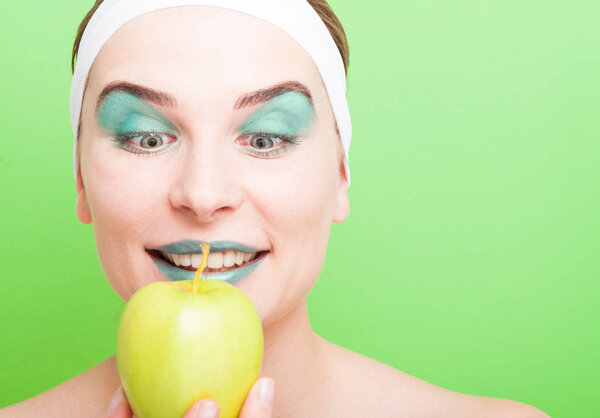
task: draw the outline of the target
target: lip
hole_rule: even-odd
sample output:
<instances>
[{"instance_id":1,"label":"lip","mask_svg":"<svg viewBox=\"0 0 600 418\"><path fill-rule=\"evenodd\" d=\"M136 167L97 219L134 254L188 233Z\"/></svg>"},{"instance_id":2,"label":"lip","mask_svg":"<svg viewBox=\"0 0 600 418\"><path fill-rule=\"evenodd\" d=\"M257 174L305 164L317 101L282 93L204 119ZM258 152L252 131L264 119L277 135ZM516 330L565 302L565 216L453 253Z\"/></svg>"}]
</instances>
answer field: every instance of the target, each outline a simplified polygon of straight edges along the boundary
<instances>
[{"instance_id":1,"label":"lip","mask_svg":"<svg viewBox=\"0 0 600 418\"><path fill-rule=\"evenodd\" d=\"M238 243L230 241L212 241L182 240L157 248L158 251L168 252L178 254L197 254L202 252L201 248L201 244L205 242L209 243L211 253L232 250L249 253L261 252L260 250ZM267 255L268 250L254 260L241 267L235 268L229 271L214 273L203 273L201 278L224 281L234 285L255 271ZM193 280L195 276L195 271L190 271L178 268L172 265L155 254L148 252L160 272L171 281Z\"/></svg>"},{"instance_id":2,"label":"lip","mask_svg":"<svg viewBox=\"0 0 600 418\"><path fill-rule=\"evenodd\" d=\"M157 249L160 251L178 254L197 254L202 253L201 244L206 243L210 244L210 253L231 250L249 253L259 252L259 250L237 242L220 240L221 241L208 241L186 240L174 242L163 246Z\"/></svg>"}]
</instances>

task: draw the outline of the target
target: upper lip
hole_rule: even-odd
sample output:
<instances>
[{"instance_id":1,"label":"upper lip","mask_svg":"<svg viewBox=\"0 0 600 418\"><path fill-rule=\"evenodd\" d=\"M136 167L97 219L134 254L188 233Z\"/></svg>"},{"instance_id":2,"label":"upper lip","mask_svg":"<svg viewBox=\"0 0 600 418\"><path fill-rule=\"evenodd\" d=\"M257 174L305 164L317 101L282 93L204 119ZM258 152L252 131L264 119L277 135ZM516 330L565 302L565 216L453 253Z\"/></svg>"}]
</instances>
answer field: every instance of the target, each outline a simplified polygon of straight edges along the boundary
<instances>
[{"instance_id":1,"label":"upper lip","mask_svg":"<svg viewBox=\"0 0 600 418\"><path fill-rule=\"evenodd\" d=\"M208 243L210 247L210 253L221 252L231 250L247 253L255 253L260 250L237 242L231 241L220 240L212 241L184 240L180 240L163 246L158 248L159 251L177 254L197 254L202 253L201 244Z\"/></svg>"}]
</instances>

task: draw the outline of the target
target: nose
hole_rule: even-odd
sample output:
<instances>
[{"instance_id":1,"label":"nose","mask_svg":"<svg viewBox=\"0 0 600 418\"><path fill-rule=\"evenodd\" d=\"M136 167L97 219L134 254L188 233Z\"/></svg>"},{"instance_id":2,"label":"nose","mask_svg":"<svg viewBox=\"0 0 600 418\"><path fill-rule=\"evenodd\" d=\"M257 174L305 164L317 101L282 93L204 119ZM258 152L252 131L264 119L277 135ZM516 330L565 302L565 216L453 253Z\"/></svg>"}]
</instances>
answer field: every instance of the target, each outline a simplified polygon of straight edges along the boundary
<instances>
[{"instance_id":1,"label":"nose","mask_svg":"<svg viewBox=\"0 0 600 418\"><path fill-rule=\"evenodd\" d=\"M235 166L222 153L214 152L218 150L211 149L204 152L197 150L190 150L175 169L177 173L174 183L169 192L169 198L171 206L181 213L194 218L201 223L211 223L224 216L236 211L242 203L242 190L238 181L239 177L236 173Z\"/></svg>"}]
</instances>

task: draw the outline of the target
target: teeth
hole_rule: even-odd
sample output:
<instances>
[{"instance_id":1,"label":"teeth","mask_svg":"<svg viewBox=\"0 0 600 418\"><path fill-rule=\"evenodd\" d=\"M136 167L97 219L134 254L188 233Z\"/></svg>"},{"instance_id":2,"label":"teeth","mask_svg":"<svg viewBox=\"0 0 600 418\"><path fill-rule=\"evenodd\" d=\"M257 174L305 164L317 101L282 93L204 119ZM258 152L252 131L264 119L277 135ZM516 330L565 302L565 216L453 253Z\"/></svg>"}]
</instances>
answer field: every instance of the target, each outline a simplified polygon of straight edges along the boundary
<instances>
[{"instance_id":1,"label":"teeth","mask_svg":"<svg viewBox=\"0 0 600 418\"><path fill-rule=\"evenodd\" d=\"M217 269L223 267L223 254L222 252L219 252L215 253L209 254L207 263L207 267L209 268L213 268Z\"/></svg>"},{"instance_id":2,"label":"teeth","mask_svg":"<svg viewBox=\"0 0 600 418\"><path fill-rule=\"evenodd\" d=\"M236 256L235 255L235 251L229 250L224 253L223 260L223 266L226 267L230 267L234 265L235 263Z\"/></svg>"},{"instance_id":3,"label":"teeth","mask_svg":"<svg viewBox=\"0 0 600 418\"><path fill-rule=\"evenodd\" d=\"M244 253L237 251L235 253L235 262L237 265L241 265L244 261Z\"/></svg>"},{"instance_id":4,"label":"teeth","mask_svg":"<svg viewBox=\"0 0 600 418\"><path fill-rule=\"evenodd\" d=\"M191 257L191 266L194 268L198 269L200 266L202 259L202 254L192 254Z\"/></svg>"},{"instance_id":5,"label":"teeth","mask_svg":"<svg viewBox=\"0 0 600 418\"><path fill-rule=\"evenodd\" d=\"M180 260L180 264L183 266L190 266L191 264L191 259L190 254L182 254L179 256Z\"/></svg>"},{"instance_id":6,"label":"teeth","mask_svg":"<svg viewBox=\"0 0 600 418\"><path fill-rule=\"evenodd\" d=\"M247 253L231 250L224 252L218 252L209 254L207 262L207 268L215 269L219 269L224 267L228 268L237 265L241 265L255 258L258 253ZM163 256L177 266L199 268L202 260L202 254L179 254L163 252Z\"/></svg>"}]
</instances>

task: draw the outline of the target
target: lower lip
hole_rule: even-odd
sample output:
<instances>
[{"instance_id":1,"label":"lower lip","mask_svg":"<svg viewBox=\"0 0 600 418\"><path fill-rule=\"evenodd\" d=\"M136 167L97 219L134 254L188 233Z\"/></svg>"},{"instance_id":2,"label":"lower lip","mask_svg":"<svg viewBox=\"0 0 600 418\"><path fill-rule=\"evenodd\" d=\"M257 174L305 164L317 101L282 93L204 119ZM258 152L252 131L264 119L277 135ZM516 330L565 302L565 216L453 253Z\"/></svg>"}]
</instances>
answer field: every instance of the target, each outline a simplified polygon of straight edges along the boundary
<instances>
[{"instance_id":1,"label":"lower lip","mask_svg":"<svg viewBox=\"0 0 600 418\"><path fill-rule=\"evenodd\" d=\"M201 277L205 279L220 280L234 285L255 271L258 266L263 260L266 255L265 253L253 261L242 266L228 271L215 273L203 273ZM162 274L172 281L191 280L195 279L195 272L178 268L172 265L155 255L151 254L151 257Z\"/></svg>"}]
</instances>

